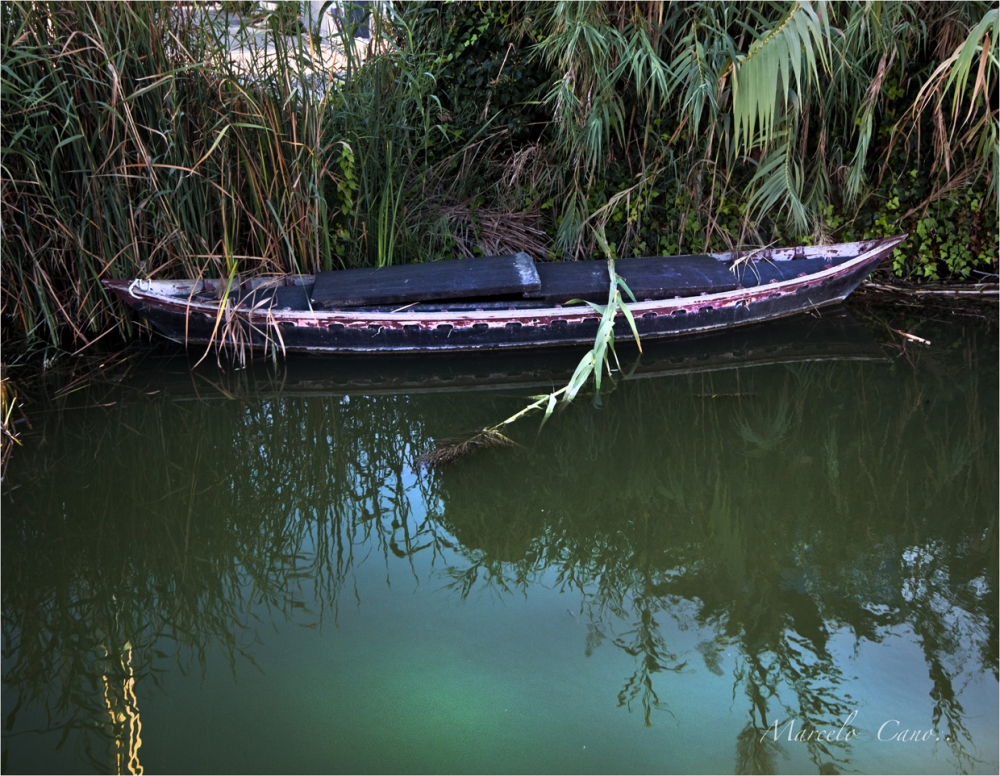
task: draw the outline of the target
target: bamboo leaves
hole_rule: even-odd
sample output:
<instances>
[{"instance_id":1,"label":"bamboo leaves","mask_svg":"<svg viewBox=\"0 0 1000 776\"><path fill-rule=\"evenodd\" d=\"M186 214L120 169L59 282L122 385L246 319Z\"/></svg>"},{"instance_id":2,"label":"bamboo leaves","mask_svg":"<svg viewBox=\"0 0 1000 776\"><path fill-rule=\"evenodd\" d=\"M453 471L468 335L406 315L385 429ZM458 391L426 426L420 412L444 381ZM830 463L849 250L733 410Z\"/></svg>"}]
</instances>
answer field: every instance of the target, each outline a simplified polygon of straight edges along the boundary
<instances>
[{"instance_id":1,"label":"bamboo leaves","mask_svg":"<svg viewBox=\"0 0 1000 776\"><path fill-rule=\"evenodd\" d=\"M586 302L600 317L594 345L581 359L566 387L555 393L543 398L547 400L546 420L555 407L554 397L559 396L561 401L566 404L572 402L593 375L595 391L600 394L602 378L605 368L609 374L612 372L609 355L615 357L615 366L620 368L614 349L616 317L620 314L627 322L640 353L642 351L640 339L634 317L622 298L623 289L634 303L635 298L623 279L615 271L613 258L608 257L608 269L610 280L608 301L606 305L600 305L590 302ZM605 251L608 245L604 242ZM601 237L599 229L599 241Z\"/></svg>"},{"instance_id":2,"label":"bamboo leaves","mask_svg":"<svg viewBox=\"0 0 1000 776\"><path fill-rule=\"evenodd\" d=\"M803 172L798 160L793 155L791 145L787 138L787 133L783 133L786 139L773 146L759 167L751 182L754 189L749 201L750 206L760 213L786 210L798 228L804 231L809 228L808 212L802 198Z\"/></svg>"},{"instance_id":3,"label":"bamboo leaves","mask_svg":"<svg viewBox=\"0 0 1000 776\"><path fill-rule=\"evenodd\" d=\"M555 242L556 252L566 257L578 257L584 244L592 245L594 241L585 239L585 229L592 210L587 191L616 146L627 145L627 128L633 121L626 110L625 97L631 91L642 97L646 105L646 121L650 123L669 96L672 82L670 68L653 43L649 26L644 20L624 17L610 18L605 3L581 3L563 2L542 7L541 13L548 33L535 49L545 63L559 75L542 101L552 112L557 138L555 153L565 161L566 180Z\"/></svg>"},{"instance_id":4,"label":"bamboo leaves","mask_svg":"<svg viewBox=\"0 0 1000 776\"><path fill-rule=\"evenodd\" d=\"M621 97L615 90L615 59L626 45L621 32L607 22L602 4L562 2L552 6L550 20L554 32L536 47L541 56L562 75L543 100L552 108L561 140L568 149L572 149L577 163L592 172L607 148L612 134L620 134L624 118L624 109Z\"/></svg>"},{"instance_id":5,"label":"bamboo leaves","mask_svg":"<svg viewBox=\"0 0 1000 776\"><path fill-rule=\"evenodd\" d=\"M677 52L671 63L671 86L674 93L680 92L680 112L683 120L691 124L693 133L698 134L703 121L712 122L718 118L720 110L720 89L722 82L722 73L728 71L736 57L735 44L725 31L695 19L678 39Z\"/></svg>"},{"instance_id":6,"label":"bamboo leaves","mask_svg":"<svg viewBox=\"0 0 1000 776\"><path fill-rule=\"evenodd\" d=\"M752 45L746 57L737 63L734 90L733 110L735 119L734 147L752 148L757 145L766 145L773 137L780 114L780 108L794 102L803 92L803 69L808 83L818 87L817 56L826 70L828 66L827 50L830 33L824 3L819 3L819 13L806 1L795 5L780 23Z\"/></svg>"}]
</instances>

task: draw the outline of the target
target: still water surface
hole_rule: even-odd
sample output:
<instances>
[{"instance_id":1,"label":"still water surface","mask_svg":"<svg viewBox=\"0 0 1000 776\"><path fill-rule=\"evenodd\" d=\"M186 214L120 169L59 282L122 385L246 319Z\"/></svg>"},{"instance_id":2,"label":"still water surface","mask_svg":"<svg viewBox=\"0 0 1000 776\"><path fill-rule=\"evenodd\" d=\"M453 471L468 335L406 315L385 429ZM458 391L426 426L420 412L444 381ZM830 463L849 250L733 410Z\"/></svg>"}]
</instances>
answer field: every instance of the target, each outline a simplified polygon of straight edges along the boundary
<instances>
[{"instance_id":1,"label":"still water surface","mask_svg":"<svg viewBox=\"0 0 1000 776\"><path fill-rule=\"evenodd\" d=\"M437 472L418 465L417 457L454 434L497 422L523 406L572 354L537 361L453 359L418 369L413 362L300 362L248 373L188 372L188 362L149 360L113 385L98 384L35 407L5 482L2 506L3 768L5 772L764 772L996 773L998 769L998 356L995 330L953 324L914 330L934 344L900 351L898 337L803 341L802 324L650 353L635 380L622 381L598 409L583 400L539 429L533 420L512 429L521 447L484 450Z\"/></svg>"}]
</instances>

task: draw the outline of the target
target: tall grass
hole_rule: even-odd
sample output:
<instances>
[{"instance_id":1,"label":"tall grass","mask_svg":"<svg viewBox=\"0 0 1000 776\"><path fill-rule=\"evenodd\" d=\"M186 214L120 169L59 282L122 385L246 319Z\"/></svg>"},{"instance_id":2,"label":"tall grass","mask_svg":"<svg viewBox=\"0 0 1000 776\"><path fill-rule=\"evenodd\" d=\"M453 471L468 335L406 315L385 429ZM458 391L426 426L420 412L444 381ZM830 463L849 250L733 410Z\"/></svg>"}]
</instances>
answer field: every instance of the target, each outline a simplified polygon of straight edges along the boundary
<instances>
[{"instance_id":1,"label":"tall grass","mask_svg":"<svg viewBox=\"0 0 1000 776\"><path fill-rule=\"evenodd\" d=\"M166 4L13 3L4 5L3 147L4 267L3 312L27 335L59 345L65 333L75 346L86 342L108 324L108 300L98 281L106 277L148 276L168 273L223 276L239 270L256 272L318 268L331 262L325 245L316 242L312 225L326 218L326 190L332 176L320 157L323 113L312 100L297 100L289 77L253 84L217 55L221 32Z\"/></svg>"},{"instance_id":2,"label":"tall grass","mask_svg":"<svg viewBox=\"0 0 1000 776\"><path fill-rule=\"evenodd\" d=\"M420 111L420 72L408 79L388 56L376 57L373 67L360 69L352 40L345 40L348 56L337 73L319 67L313 37L266 31L261 45L270 44L270 56L234 62L227 52L233 45L227 18L169 3L72 3L13 2L3 5L3 142L2 173L5 339L17 334L36 341L79 348L116 321L101 278L179 275L231 277L239 273L302 272L395 260L401 195L421 141L408 126L410 113ZM240 20L235 39L254 41L253 32Z\"/></svg>"},{"instance_id":3,"label":"tall grass","mask_svg":"<svg viewBox=\"0 0 1000 776\"><path fill-rule=\"evenodd\" d=\"M4 263L4 336L79 348L113 324L121 325L99 280L110 277L189 276L234 277L240 273L303 272L449 256L474 250L465 237L471 217L462 213L463 195L451 192L466 151L483 146L487 131L432 151L441 132L434 56L414 45L407 22L386 9L374 15L366 58L347 27L334 40L337 58L324 57L314 30L274 23L173 3L73 3L15 2L3 5L3 136L2 179ZM487 247L518 251L526 225L515 220L508 239L502 222L487 230Z\"/></svg>"}]
</instances>

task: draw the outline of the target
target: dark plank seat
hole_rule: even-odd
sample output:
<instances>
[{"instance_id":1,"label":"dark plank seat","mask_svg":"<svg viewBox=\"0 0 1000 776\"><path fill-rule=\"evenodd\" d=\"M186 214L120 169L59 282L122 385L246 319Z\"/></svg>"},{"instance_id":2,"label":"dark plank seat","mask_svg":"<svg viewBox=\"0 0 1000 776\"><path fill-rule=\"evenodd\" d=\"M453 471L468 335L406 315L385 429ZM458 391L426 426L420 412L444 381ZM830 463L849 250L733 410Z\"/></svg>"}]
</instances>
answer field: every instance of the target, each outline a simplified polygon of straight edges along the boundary
<instances>
[{"instance_id":1,"label":"dark plank seat","mask_svg":"<svg viewBox=\"0 0 1000 776\"><path fill-rule=\"evenodd\" d=\"M531 298L539 293L541 282L530 256L524 253L511 255L391 266L380 268L362 268L318 273L311 296L312 305L322 309L387 304L406 304L434 300L472 298L489 298L514 295Z\"/></svg>"},{"instance_id":2,"label":"dark plank seat","mask_svg":"<svg viewBox=\"0 0 1000 776\"><path fill-rule=\"evenodd\" d=\"M500 298L514 296L530 298L535 305L563 303L571 299L583 299L601 303L607 300L609 280L606 261L594 260L532 264L524 253L510 257L495 257L361 270L347 270L318 274L316 285L280 287L266 286L243 294L238 304L243 309L271 309L303 311L313 309L440 302L449 309L476 308L481 306L506 305ZM626 282L638 301L688 296L752 287L819 271L830 265L828 258L802 259L775 262L762 261L730 269L729 264L705 255L675 257L627 258L616 261L616 271ZM512 266L525 265L528 271L521 276L538 278L537 284L513 282L509 271ZM316 292L316 287L324 278L329 285L337 284L333 290ZM323 293L333 297L334 291L340 292L335 301L321 303L316 300ZM469 271L464 274L456 270L456 264ZM484 288L477 285L481 280L491 283ZM406 280L417 282L409 288ZM525 258L513 263L506 260Z\"/></svg>"},{"instance_id":3,"label":"dark plank seat","mask_svg":"<svg viewBox=\"0 0 1000 776\"><path fill-rule=\"evenodd\" d=\"M707 255L688 255L674 257L626 258L615 261L616 272L626 283L638 301L698 295L752 287L819 271L829 264L827 259L801 259L777 262L762 261L730 269L729 264ZM554 304L576 298L597 302L607 301L610 280L606 261L538 263L537 269L541 282L540 298Z\"/></svg>"}]
</instances>

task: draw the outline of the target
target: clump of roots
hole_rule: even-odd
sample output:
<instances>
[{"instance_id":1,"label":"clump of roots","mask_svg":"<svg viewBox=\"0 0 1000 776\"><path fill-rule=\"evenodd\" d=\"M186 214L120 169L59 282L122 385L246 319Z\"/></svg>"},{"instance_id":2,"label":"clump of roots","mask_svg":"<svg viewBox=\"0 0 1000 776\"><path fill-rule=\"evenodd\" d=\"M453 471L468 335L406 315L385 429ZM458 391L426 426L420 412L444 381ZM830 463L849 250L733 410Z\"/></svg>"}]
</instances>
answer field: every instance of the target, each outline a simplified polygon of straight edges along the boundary
<instances>
[{"instance_id":1,"label":"clump of roots","mask_svg":"<svg viewBox=\"0 0 1000 776\"><path fill-rule=\"evenodd\" d=\"M418 468L425 467L429 469L440 469L468 457L474 453L484 449L498 447L514 447L518 444L494 427L483 429L471 435L465 435L444 440L437 446L419 456L415 461Z\"/></svg>"}]
</instances>

